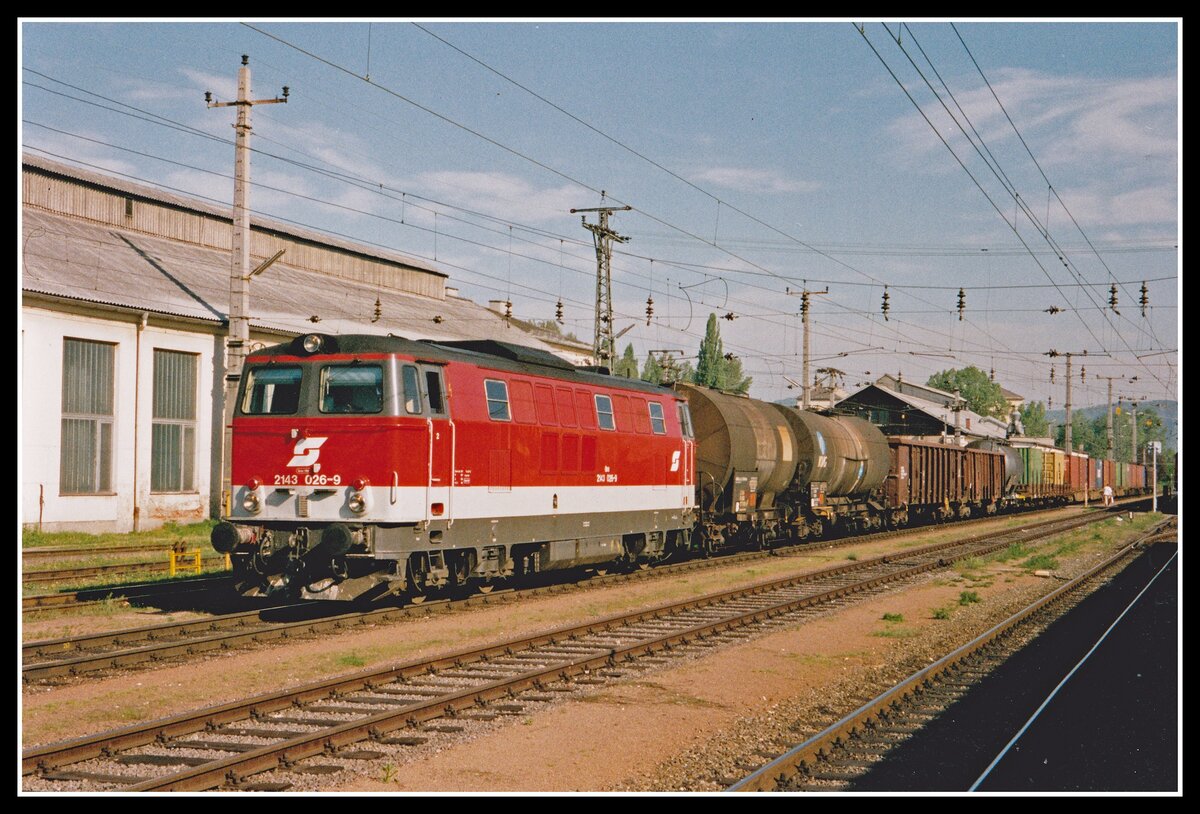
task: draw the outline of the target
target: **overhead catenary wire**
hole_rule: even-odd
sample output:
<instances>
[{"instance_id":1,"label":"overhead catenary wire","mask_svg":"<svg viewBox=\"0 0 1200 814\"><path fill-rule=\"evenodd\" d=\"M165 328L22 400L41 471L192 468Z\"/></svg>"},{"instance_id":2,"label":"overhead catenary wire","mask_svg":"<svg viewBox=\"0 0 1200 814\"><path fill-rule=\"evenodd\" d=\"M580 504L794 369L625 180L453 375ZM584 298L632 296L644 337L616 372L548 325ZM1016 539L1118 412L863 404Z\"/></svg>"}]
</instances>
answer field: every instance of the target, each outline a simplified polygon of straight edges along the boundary
<instances>
[{"instance_id":1,"label":"overhead catenary wire","mask_svg":"<svg viewBox=\"0 0 1200 814\"><path fill-rule=\"evenodd\" d=\"M855 25L855 29L860 35L930 128L950 153L955 160L1017 237L1024 247L1029 248L1027 242L991 196L938 129L891 67L875 47L866 34L865 28ZM940 96L912 59L911 55L898 43L901 51L917 71L951 118L966 136L965 130L954 115L949 110ZM1030 255L1035 263L1051 283L1057 283L1031 251ZM1104 343L1097 337L1090 324L1081 319L1081 323L1094 340L1103 347ZM1036 215L1026 209L1025 214L1038 228L1039 233L1045 237L1044 230L1038 222ZM1023 199L1011 189L1014 200L1020 208L1024 206ZM968 141L976 151L981 150L968 135ZM893 41L899 41L897 36L885 27ZM1152 372L1150 374L1165 387L1165 383ZM1078 289L1086 293L1088 289Z\"/></svg>"},{"instance_id":2,"label":"overhead catenary wire","mask_svg":"<svg viewBox=\"0 0 1200 814\"><path fill-rule=\"evenodd\" d=\"M632 276L628 278L628 281L622 281L617 284L624 285L629 285L632 287L637 287L635 282L637 278L636 276ZM919 332L924 336L924 331L927 326L923 325L912 325L911 330ZM514 261L514 259L522 256L513 253L509 253L508 256L510 264ZM733 274L740 273L746 274L753 273L757 273L749 270L738 270L729 273ZM849 284L858 285L873 285L870 283L864 283L856 281ZM645 256L650 260L653 261L657 259L657 255L649 255L649 254ZM448 215L444 212L438 214L439 219L445 219ZM844 285L849 283L847 282L849 281L840 280L836 282L840 285ZM491 246L490 250L497 251L501 251L503 250L495 246ZM446 230L443 228L438 231L443 236L447 234ZM903 284L896 286L897 290L904 288ZM722 224L722 232L726 234L728 233L724 228L724 224ZM844 312L848 315L852 313L849 309ZM790 324L785 322L781 323L786 327ZM570 262L574 262L574 258L570 258ZM955 342L954 345L957 346L961 343ZM747 314L751 312L747 309L745 309ZM722 242L728 243L730 241L727 240ZM874 324L873 319L869 324ZM315 171L319 171L319 168L314 170ZM444 227L445 223L440 224ZM475 228L475 225L472 225L472 228ZM775 276L773 275L764 275L767 276ZM908 313L903 311L901 313ZM897 326L891 326L894 328ZM851 331L851 335L854 333ZM519 227L513 227L516 228L521 228ZM473 268L471 271L474 272Z\"/></svg>"}]
</instances>

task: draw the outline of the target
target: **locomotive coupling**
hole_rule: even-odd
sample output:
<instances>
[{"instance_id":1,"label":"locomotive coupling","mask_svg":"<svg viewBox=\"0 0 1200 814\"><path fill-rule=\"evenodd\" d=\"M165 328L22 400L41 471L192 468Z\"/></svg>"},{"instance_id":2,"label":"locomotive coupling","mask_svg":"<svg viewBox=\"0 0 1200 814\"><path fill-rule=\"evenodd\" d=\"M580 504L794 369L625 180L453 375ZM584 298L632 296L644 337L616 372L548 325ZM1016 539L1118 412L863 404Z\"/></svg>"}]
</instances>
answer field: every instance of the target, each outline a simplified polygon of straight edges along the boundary
<instances>
[{"instance_id":1,"label":"locomotive coupling","mask_svg":"<svg viewBox=\"0 0 1200 814\"><path fill-rule=\"evenodd\" d=\"M210 538L213 547L218 553L230 554L240 545L252 543L256 537L256 530L250 527L236 525L223 520L213 528Z\"/></svg>"}]
</instances>

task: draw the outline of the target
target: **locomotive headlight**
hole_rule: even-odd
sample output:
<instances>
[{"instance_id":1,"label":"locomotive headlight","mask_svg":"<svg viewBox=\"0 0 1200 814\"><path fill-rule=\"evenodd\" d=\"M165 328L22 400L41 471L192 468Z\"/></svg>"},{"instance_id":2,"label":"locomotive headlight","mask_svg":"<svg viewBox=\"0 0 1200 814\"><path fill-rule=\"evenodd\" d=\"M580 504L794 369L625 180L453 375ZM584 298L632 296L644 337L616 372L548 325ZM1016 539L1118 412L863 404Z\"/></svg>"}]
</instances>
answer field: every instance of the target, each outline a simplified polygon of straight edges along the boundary
<instances>
[{"instance_id":1,"label":"locomotive headlight","mask_svg":"<svg viewBox=\"0 0 1200 814\"><path fill-rule=\"evenodd\" d=\"M322 348L323 340L321 336L316 334L311 334L305 336L302 342L302 347L306 353L313 354L317 352Z\"/></svg>"},{"instance_id":2,"label":"locomotive headlight","mask_svg":"<svg viewBox=\"0 0 1200 814\"><path fill-rule=\"evenodd\" d=\"M258 492L247 490L243 498L242 505L245 511L251 514L256 514L260 512L261 508L261 500Z\"/></svg>"},{"instance_id":3,"label":"locomotive headlight","mask_svg":"<svg viewBox=\"0 0 1200 814\"><path fill-rule=\"evenodd\" d=\"M352 491L347 502L347 507L353 512L357 514L361 514L365 512L367 508L367 499L365 493L360 491Z\"/></svg>"}]
</instances>

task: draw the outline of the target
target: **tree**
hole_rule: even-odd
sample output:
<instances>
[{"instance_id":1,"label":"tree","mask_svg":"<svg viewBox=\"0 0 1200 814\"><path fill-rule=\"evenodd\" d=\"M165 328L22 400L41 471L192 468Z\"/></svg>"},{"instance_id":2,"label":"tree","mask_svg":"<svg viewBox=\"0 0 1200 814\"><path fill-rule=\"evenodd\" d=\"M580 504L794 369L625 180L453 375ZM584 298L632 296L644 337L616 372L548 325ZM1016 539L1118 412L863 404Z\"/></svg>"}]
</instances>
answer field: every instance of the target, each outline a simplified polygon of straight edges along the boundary
<instances>
[{"instance_id":1,"label":"tree","mask_svg":"<svg viewBox=\"0 0 1200 814\"><path fill-rule=\"evenodd\" d=\"M529 321L529 324L536 328L561 336L568 340L575 341L580 341L573 331L564 334L559 324L554 320L544 320L534 319Z\"/></svg>"},{"instance_id":2,"label":"tree","mask_svg":"<svg viewBox=\"0 0 1200 814\"><path fill-rule=\"evenodd\" d=\"M1049 435L1049 424L1046 415L1046 409L1045 402L1029 402L1020 409L1021 420L1026 436L1033 437L1045 437Z\"/></svg>"},{"instance_id":3,"label":"tree","mask_svg":"<svg viewBox=\"0 0 1200 814\"><path fill-rule=\"evenodd\" d=\"M1104 459L1106 453L1106 429L1104 416L1100 416L1098 420L1089 419L1082 409L1072 413L1072 445L1076 451L1081 449L1091 457ZM1055 438L1055 443L1060 449L1063 445L1065 440L1065 423L1057 428Z\"/></svg>"},{"instance_id":4,"label":"tree","mask_svg":"<svg viewBox=\"0 0 1200 814\"><path fill-rule=\"evenodd\" d=\"M615 363L612 371L613 375L629 378L639 378L639 368L632 344L631 343L626 346L623 356L619 359Z\"/></svg>"},{"instance_id":5,"label":"tree","mask_svg":"<svg viewBox=\"0 0 1200 814\"><path fill-rule=\"evenodd\" d=\"M724 359L723 345L715 313L710 313L706 326L705 335L700 344L698 359L695 376L696 383L705 386L715 388L719 387Z\"/></svg>"},{"instance_id":6,"label":"tree","mask_svg":"<svg viewBox=\"0 0 1200 814\"><path fill-rule=\"evenodd\" d=\"M743 375L740 359L731 355L727 358L724 352L716 315L710 314L706 327L705 336L701 342L694 381L701 385L730 392L744 393L748 391L753 378Z\"/></svg>"},{"instance_id":7,"label":"tree","mask_svg":"<svg viewBox=\"0 0 1200 814\"><path fill-rule=\"evenodd\" d=\"M658 360L653 353L649 353L645 362L641 374L641 379L655 384L659 384L663 382L665 372L662 365Z\"/></svg>"},{"instance_id":8,"label":"tree","mask_svg":"<svg viewBox=\"0 0 1200 814\"><path fill-rule=\"evenodd\" d=\"M1009 413L1009 408L1001 387L990 379L987 373L973 366L961 369L943 371L930 377L926 385L951 393L958 391L966 403L967 408L980 415L996 417L1007 420Z\"/></svg>"},{"instance_id":9,"label":"tree","mask_svg":"<svg viewBox=\"0 0 1200 814\"><path fill-rule=\"evenodd\" d=\"M753 378L744 376L740 359L735 356L730 356L723 359L724 365L722 371L720 389L729 392L744 394L748 391Z\"/></svg>"}]
</instances>

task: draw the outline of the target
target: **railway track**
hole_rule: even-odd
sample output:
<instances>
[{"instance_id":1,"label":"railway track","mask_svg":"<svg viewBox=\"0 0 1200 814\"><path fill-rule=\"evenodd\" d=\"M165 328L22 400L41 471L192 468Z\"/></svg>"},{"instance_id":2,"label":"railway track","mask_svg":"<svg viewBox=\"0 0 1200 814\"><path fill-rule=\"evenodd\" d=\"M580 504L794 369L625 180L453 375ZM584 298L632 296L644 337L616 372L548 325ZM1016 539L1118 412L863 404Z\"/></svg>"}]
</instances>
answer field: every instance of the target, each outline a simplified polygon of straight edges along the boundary
<instances>
[{"instance_id":1,"label":"railway track","mask_svg":"<svg viewBox=\"0 0 1200 814\"><path fill-rule=\"evenodd\" d=\"M1086 515L956 542L942 543L618 616L426 660L341 677L86 738L26 750L22 757L27 790L78 788L132 791L202 790L224 786L247 789L276 789L287 786L276 770L320 772L332 764L300 764L318 755L353 761L383 756L381 752L355 746L366 739L382 745L404 745L422 740L416 729L441 717L505 714L532 702L618 677L630 664L662 663L673 654L701 652L724 641L743 639L776 626L793 623L967 557L981 556L1016 543L1028 543L1103 519L1104 515ZM266 781L245 782L246 777L270 771Z\"/></svg>"},{"instance_id":2,"label":"railway track","mask_svg":"<svg viewBox=\"0 0 1200 814\"><path fill-rule=\"evenodd\" d=\"M70 609L97 605L116 600L132 602L139 601L152 601L157 598L168 597L177 598L181 595L191 593L199 594L210 591L229 589L233 583L228 575L210 577L184 577L173 580L147 583L118 585L81 589L74 591L32 595L22 597L22 613Z\"/></svg>"},{"instance_id":3,"label":"railway track","mask_svg":"<svg viewBox=\"0 0 1200 814\"><path fill-rule=\"evenodd\" d=\"M436 613L513 600L545 592L553 592L611 584L615 582L668 576L685 572L828 548L844 547L913 534L931 528L925 527L791 546L768 552L744 552L710 560L694 560L626 574L608 574L584 581L497 592L453 600L349 611L342 605L307 603L304 609L278 607L213 616L206 620L161 624L88 635L29 642L22 646L22 676L24 682L38 682L108 670L150 665L167 660L255 644L367 627ZM1049 520L1024 526L1030 529L1059 521ZM955 528L967 527L984 519L957 524Z\"/></svg>"},{"instance_id":4,"label":"railway track","mask_svg":"<svg viewBox=\"0 0 1200 814\"><path fill-rule=\"evenodd\" d=\"M1099 578L1135 553L1140 546L1171 538L1162 530L1174 521L1167 519L1093 568L1027 606L968 643L902 681L807 740L795 746L728 787L727 791L851 791L890 751L940 715L1026 643L1031 628L1040 628L1081 599L1080 588Z\"/></svg>"},{"instance_id":5,"label":"railway track","mask_svg":"<svg viewBox=\"0 0 1200 814\"><path fill-rule=\"evenodd\" d=\"M22 562L50 559L95 556L108 556L139 553L165 553L173 548L170 544L158 543L143 543L119 545L91 546L41 546L21 549Z\"/></svg>"},{"instance_id":6,"label":"railway track","mask_svg":"<svg viewBox=\"0 0 1200 814\"><path fill-rule=\"evenodd\" d=\"M65 569L22 571L22 584L44 584L75 581L101 576L117 576L148 573L164 573L170 571L170 562L163 560L93 566ZM202 558L202 568L224 567L225 557L216 555Z\"/></svg>"}]
</instances>

